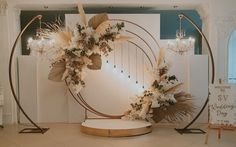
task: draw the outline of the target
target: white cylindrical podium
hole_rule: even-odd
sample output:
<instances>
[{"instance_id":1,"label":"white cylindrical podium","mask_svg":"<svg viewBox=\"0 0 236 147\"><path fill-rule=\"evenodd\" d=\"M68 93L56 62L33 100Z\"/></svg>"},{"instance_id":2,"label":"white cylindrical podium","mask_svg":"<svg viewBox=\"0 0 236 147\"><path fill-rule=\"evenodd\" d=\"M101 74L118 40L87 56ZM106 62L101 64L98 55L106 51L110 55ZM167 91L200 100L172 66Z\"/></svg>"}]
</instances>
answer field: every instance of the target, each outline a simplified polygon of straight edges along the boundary
<instances>
[{"instance_id":1,"label":"white cylindrical podium","mask_svg":"<svg viewBox=\"0 0 236 147\"><path fill-rule=\"evenodd\" d=\"M81 124L81 132L85 133L86 134L99 136L114 137L119 137L134 136L146 134L151 132L152 130L152 125L150 122L135 120L136 121L117 119L101 119L97 118L99 119L90 119L84 120L86 121Z\"/></svg>"}]
</instances>

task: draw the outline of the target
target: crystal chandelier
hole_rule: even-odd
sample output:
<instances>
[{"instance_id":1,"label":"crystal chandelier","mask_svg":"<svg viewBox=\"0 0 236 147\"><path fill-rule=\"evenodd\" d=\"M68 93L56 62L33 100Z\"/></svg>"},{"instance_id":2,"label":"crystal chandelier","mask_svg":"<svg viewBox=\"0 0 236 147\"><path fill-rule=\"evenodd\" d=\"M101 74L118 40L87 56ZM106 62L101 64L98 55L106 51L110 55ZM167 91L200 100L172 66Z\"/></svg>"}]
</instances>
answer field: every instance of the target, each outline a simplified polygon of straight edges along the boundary
<instances>
[{"instance_id":1,"label":"crystal chandelier","mask_svg":"<svg viewBox=\"0 0 236 147\"><path fill-rule=\"evenodd\" d=\"M36 34L32 37L28 38L27 45L27 49L31 48L33 50L30 50L30 54L33 55L41 55L45 53L47 49L48 51L49 49L54 47L55 42L56 41L52 39L48 39L45 35L41 26L41 18L39 21L39 28L36 29Z\"/></svg>"},{"instance_id":2,"label":"crystal chandelier","mask_svg":"<svg viewBox=\"0 0 236 147\"><path fill-rule=\"evenodd\" d=\"M183 16L181 15L179 15L179 29L176 30L176 38L181 39L183 39L186 35L185 31L182 27L182 20Z\"/></svg>"},{"instance_id":3,"label":"crystal chandelier","mask_svg":"<svg viewBox=\"0 0 236 147\"><path fill-rule=\"evenodd\" d=\"M186 36L186 32L184 28L182 28L182 21L183 15L179 15L179 29L176 30L176 39L172 41L168 41L167 45L167 49L169 49L181 55L182 55L186 52L192 49L194 49L195 43L195 39L191 37L190 36L187 40Z\"/></svg>"}]
</instances>

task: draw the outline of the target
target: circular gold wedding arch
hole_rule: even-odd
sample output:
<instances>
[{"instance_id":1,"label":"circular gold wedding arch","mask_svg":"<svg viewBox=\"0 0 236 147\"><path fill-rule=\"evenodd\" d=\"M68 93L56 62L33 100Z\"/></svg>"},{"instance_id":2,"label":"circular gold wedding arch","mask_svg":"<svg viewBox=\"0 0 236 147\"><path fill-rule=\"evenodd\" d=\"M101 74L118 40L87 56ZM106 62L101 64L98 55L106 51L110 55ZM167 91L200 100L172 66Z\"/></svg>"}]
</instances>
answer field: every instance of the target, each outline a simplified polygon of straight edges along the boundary
<instances>
[{"instance_id":1,"label":"circular gold wedding arch","mask_svg":"<svg viewBox=\"0 0 236 147\"><path fill-rule=\"evenodd\" d=\"M82 106L85 110L85 118L87 118L87 114L86 112L88 111L98 116L104 117L107 118L115 119L119 119L123 116L124 116L123 114L119 115L112 115L104 113L101 112L97 110L87 103L81 94L81 93L75 95L71 90L69 87L69 91L72 96L73 96L74 100ZM150 32L149 32L141 26L133 22L127 20L121 19L110 19L107 21L114 22L123 22L128 23L132 25L136 26L141 29L151 37L155 43L158 49L159 48L160 50L160 46L156 39L152 36ZM156 62L156 57L154 52L150 45L141 37L137 34L129 30L126 30L124 31L136 37L142 41L147 47L151 53L155 62ZM136 43L132 41L128 40L126 41L129 43L130 43L136 47L140 50L141 50L144 55L146 56L152 68L153 68L154 64L151 60L150 58L143 48L142 48ZM67 85L68 87L68 84Z\"/></svg>"},{"instance_id":2,"label":"circular gold wedding arch","mask_svg":"<svg viewBox=\"0 0 236 147\"><path fill-rule=\"evenodd\" d=\"M27 114L24 110L19 101L17 96L13 85L12 74L12 63L15 50L17 44L19 40L22 35L32 22L33 22L38 19L41 20L42 16L43 15L37 15L28 22L27 24L21 31L18 35L12 47L9 62L9 81L11 90L15 101L18 107L23 114L35 128L26 128L19 132L22 133L44 133L50 128L43 128L37 125ZM98 111L92 107L85 101L80 93L76 96L78 96L79 100L78 100L70 89L69 90L70 92L74 98L82 107L91 112L97 115L110 118L120 118L124 115L111 115L103 113ZM200 29L189 17L182 13L180 15L193 25L195 29L199 32L204 39L207 45L209 53L211 64L212 70L211 75L212 73L211 81L212 85L214 83L215 73L214 60L211 48L207 39L203 33ZM188 127L192 125L200 115L208 103L209 97L208 97L205 102L200 111L194 119L187 125L182 129L176 129L181 133L183 133L188 131ZM158 43L154 37L145 29L137 24L134 23L130 21L119 19L112 19L109 21L122 21L133 24L142 29L148 34L149 34L159 48L160 48L159 44ZM150 47L145 40L144 40L139 36L133 32L127 30L127 32L128 32L138 37L142 40L143 40L146 45L150 48ZM143 51L137 44L131 41L128 41L131 43L136 46ZM154 55L152 50L152 54L153 54L155 59L156 59L155 54Z\"/></svg>"}]
</instances>

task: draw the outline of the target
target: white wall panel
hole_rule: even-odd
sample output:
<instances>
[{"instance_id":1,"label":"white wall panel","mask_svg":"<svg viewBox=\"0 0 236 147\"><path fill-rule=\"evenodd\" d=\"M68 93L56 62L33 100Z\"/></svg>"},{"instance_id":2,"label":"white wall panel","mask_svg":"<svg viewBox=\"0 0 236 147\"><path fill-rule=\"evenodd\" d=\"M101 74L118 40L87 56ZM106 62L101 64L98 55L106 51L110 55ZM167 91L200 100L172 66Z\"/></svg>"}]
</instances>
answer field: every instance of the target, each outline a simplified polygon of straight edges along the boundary
<instances>
[{"instance_id":1,"label":"white wall panel","mask_svg":"<svg viewBox=\"0 0 236 147\"><path fill-rule=\"evenodd\" d=\"M37 75L37 79L38 83L37 82L38 90L38 107L39 113L38 111L39 118L39 122L67 122L68 120L68 111L67 92L67 88L64 83L65 82L55 82L48 80L48 76L50 69L50 63L45 59L38 59L37 63L38 65L37 69L38 69Z\"/></svg>"},{"instance_id":2,"label":"white wall panel","mask_svg":"<svg viewBox=\"0 0 236 147\"><path fill-rule=\"evenodd\" d=\"M193 56L189 56L189 89L191 94L193 95L194 103L197 108L195 111L195 112L199 112L199 111L204 104L208 96L208 56L206 55L195 55ZM205 124L208 120L208 108L207 106L197 121L200 122L205 122Z\"/></svg>"},{"instance_id":3,"label":"white wall panel","mask_svg":"<svg viewBox=\"0 0 236 147\"><path fill-rule=\"evenodd\" d=\"M38 120L38 105L37 88L38 90L37 83L37 61L35 57L31 56L20 56L18 57L19 81L19 99L21 104L25 111L32 120L37 122ZM20 113L20 122L23 123L28 123L27 119L24 117L22 113Z\"/></svg>"}]
</instances>

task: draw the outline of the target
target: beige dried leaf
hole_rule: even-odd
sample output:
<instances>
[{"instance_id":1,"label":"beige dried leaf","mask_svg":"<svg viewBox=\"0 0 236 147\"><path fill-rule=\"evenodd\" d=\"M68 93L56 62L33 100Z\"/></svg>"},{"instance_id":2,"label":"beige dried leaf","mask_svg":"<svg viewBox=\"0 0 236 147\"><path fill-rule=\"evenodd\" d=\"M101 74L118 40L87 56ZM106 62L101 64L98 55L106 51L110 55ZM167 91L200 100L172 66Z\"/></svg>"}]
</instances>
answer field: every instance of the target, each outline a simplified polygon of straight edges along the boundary
<instances>
[{"instance_id":1,"label":"beige dried leaf","mask_svg":"<svg viewBox=\"0 0 236 147\"><path fill-rule=\"evenodd\" d=\"M173 86L168 87L165 89L165 93L168 94L168 93L172 93L182 85L183 85L183 83L179 83Z\"/></svg>"},{"instance_id":2,"label":"beige dried leaf","mask_svg":"<svg viewBox=\"0 0 236 147\"><path fill-rule=\"evenodd\" d=\"M105 13L100 13L102 14L98 14L94 16L89 20L88 25L89 26L93 28L94 29L96 29L99 25L103 23L103 22L108 20L108 15Z\"/></svg>"},{"instance_id":3,"label":"beige dried leaf","mask_svg":"<svg viewBox=\"0 0 236 147\"><path fill-rule=\"evenodd\" d=\"M106 28L108 28L110 26L111 22L108 20L103 22L98 26L97 25L96 31L97 33L102 34L105 32Z\"/></svg>"},{"instance_id":4,"label":"beige dried leaf","mask_svg":"<svg viewBox=\"0 0 236 147\"><path fill-rule=\"evenodd\" d=\"M66 63L62 61L60 62L58 62L53 65L48 76L48 79L56 82L61 82L62 80L63 75L66 69L65 67Z\"/></svg>"},{"instance_id":5,"label":"beige dried leaf","mask_svg":"<svg viewBox=\"0 0 236 147\"><path fill-rule=\"evenodd\" d=\"M121 41L119 42L127 41L132 39L133 38L129 36L119 35L118 35L116 39L115 37L115 41Z\"/></svg>"},{"instance_id":6,"label":"beige dried leaf","mask_svg":"<svg viewBox=\"0 0 236 147\"><path fill-rule=\"evenodd\" d=\"M83 5L80 3L78 3L78 9L81 21L86 27L87 25L87 20L85 12L83 8Z\"/></svg>"},{"instance_id":7,"label":"beige dried leaf","mask_svg":"<svg viewBox=\"0 0 236 147\"><path fill-rule=\"evenodd\" d=\"M92 65L88 65L87 67L92 70L100 70L102 65L102 62L101 55L97 54L91 54L93 55L89 56L89 58L92 62Z\"/></svg>"},{"instance_id":8,"label":"beige dried leaf","mask_svg":"<svg viewBox=\"0 0 236 147\"><path fill-rule=\"evenodd\" d=\"M157 57L158 57L157 60L157 65L159 65L163 62L164 58L164 50L161 48L160 47L159 53Z\"/></svg>"}]
</instances>

